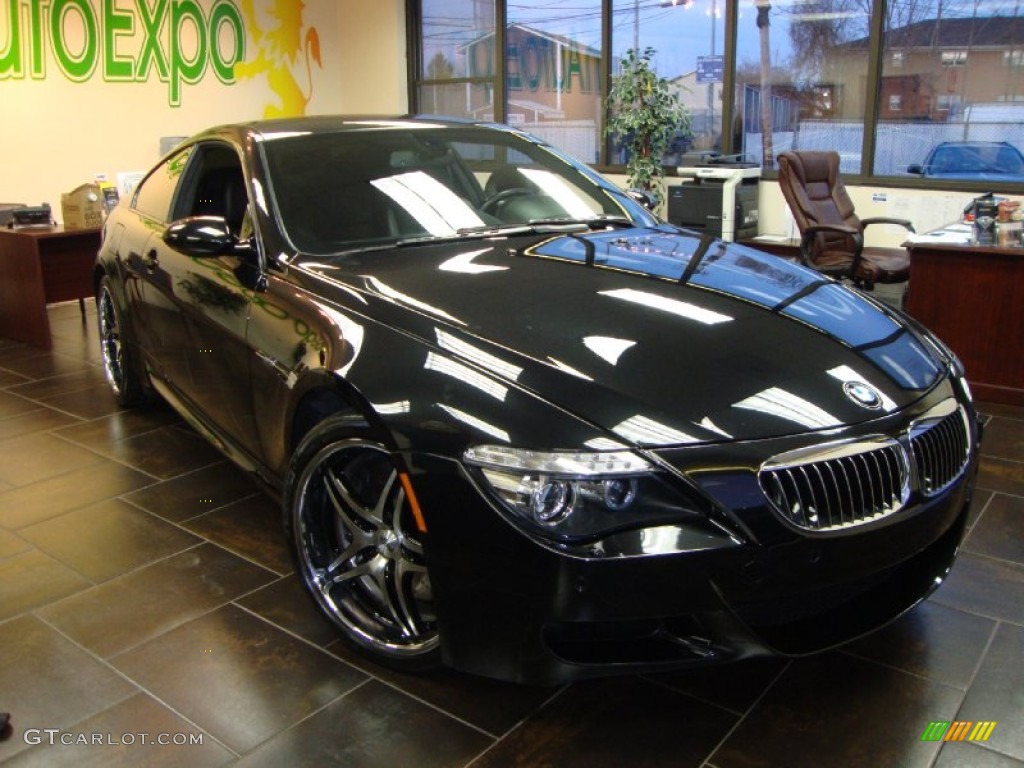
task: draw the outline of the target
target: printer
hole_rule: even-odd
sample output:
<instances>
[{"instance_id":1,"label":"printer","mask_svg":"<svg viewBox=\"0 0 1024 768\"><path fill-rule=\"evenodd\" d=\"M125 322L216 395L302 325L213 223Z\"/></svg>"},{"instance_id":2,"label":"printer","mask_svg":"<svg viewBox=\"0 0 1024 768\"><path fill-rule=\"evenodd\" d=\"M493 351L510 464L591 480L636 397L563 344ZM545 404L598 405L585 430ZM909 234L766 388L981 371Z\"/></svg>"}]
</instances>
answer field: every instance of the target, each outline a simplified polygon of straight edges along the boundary
<instances>
[{"instance_id":1,"label":"printer","mask_svg":"<svg viewBox=\"0 0 1024 768\"><path fill-rule=\"evenodd\" d=\"M758 233L758 183L762 170L758 164L739 161L735 156L720 156L712 153L684 155L681 161L696 160L692 165L682 165L677 168L677 176L687 180L682 183L669 185L667 212L670 223L707 233L727 241L756 237Z\"/></svg>"},{"instance_id":2,"label":"printer","mask_svg":"<svg viewBox=\"0 0 1024 768\"><path fill-rule=\"evenodd\" d=\"M14 211L24 207L24 203L0 203L0 227L8 227L13 226L14 215Z\"/></svg>"}]
</instances>

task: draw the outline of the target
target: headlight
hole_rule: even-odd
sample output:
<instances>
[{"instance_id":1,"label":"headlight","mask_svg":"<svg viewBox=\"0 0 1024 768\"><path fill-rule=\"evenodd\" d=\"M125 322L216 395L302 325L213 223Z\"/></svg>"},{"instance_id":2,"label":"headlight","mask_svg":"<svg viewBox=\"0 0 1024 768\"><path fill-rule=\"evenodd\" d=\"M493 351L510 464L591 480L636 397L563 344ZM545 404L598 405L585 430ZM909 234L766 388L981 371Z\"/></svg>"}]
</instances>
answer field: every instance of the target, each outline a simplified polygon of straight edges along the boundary
<instances>
[{"instance_id":1,"label":"headlight","mask_svg":"<svg viewBox=\"0 0 1024 768\"><path fill-rule=\"evenodd\" d=\"M595 538L617 530L656 526L704 517L700 510L707 504L697 497L689 498L668 483L657 468L640 456L628 450L604 452L544 452L489 445L470 447L463 455L472 472L501 504L503 508L513 513L516 521L550 537L569 540Z\"/></svg>"}]
</instances>

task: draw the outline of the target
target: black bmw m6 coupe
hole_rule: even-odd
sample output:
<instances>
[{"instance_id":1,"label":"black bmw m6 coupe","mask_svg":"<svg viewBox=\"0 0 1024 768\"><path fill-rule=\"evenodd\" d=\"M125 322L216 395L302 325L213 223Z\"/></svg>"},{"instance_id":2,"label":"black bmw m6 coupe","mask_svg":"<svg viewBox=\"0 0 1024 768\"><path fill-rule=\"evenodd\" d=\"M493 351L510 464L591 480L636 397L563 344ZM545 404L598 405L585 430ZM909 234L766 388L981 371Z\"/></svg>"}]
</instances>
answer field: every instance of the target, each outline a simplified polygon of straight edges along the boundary
<instances>
[{"instance_id":1,"label":"black bmw m6 coupe","mask_svg":"<svg viewBox=\"0 0 1024 768\"><path fill-rule=\"evenodd\" d=\"M545 143L505 126L428 118L356 119L321 117L217 127L188 140L163 159L107 219L95 274L103 362L114 396L126 406L158 394L281 501L283 526L308 593L349 642L382 663L414 670L442 664L497 678L548 684L587 676L721 662L760 653L807 654L877 629L921 601L945 579L961 540L976 469L979 430L961 365L941 342L901 313L806 267L664 223L617 186Z\"/></svg>"}]
</instances>

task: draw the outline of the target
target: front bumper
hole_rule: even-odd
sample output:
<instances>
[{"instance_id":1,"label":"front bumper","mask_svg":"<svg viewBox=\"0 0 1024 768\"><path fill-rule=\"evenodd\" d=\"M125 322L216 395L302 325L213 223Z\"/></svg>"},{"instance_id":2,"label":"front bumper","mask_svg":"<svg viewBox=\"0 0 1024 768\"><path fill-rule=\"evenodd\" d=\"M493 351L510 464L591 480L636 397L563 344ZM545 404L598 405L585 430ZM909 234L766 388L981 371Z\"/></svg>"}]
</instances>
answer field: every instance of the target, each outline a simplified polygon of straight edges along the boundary
<instances>
[{"instance_id":1,"label":"front bumper","mask_svg":"<svg viewBox=\"0 0 1024 768\"><path fill-rule=\"evenodd\" d=\"M939 496L917 502L895 523L839 537L787 536L769 544L737 540L711 549L632 557L584 557L537 542L493 510L451 461L422 456L414 469L421 505L431 511L426 549L438 615L443 657L449 666L476 674L534 684L551 684L609 673L655 671L726 661L759 654L800 655L820 651L877 629L925 598L943 581L951 566L963 534L976 466L976 457L959 480Z\"/></svg>"}]
</instances>

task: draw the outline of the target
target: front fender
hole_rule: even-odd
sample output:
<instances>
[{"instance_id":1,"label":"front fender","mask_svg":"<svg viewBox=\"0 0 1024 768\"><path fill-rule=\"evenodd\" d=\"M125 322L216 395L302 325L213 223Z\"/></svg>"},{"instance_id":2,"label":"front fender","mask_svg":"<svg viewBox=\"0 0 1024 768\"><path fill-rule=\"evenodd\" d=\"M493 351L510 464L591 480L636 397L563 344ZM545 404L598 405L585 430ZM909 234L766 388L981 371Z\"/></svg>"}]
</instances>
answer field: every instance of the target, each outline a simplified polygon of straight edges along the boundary
<instances>
[{"instance_id":1,"label":"front fender","mask_svg":"<svg viewBox=\"0 0 1024 768\"><path fill-rule=\"evenodd\" d=\"M286 280L271 280L267 292L254 298L247 339L256 354L252 375L265 464L280 478L284 476L292 448L317 415L327 416L333 406L358 412L380 435L381 441L397 451L415 450L458 458L470 443L491 443L519 445L540 449L580 449L609 434L532 393L513 380L496 374L430 342L370 319L356 294L351 305L328 304Z\"/></svg>"}]
</instances>

